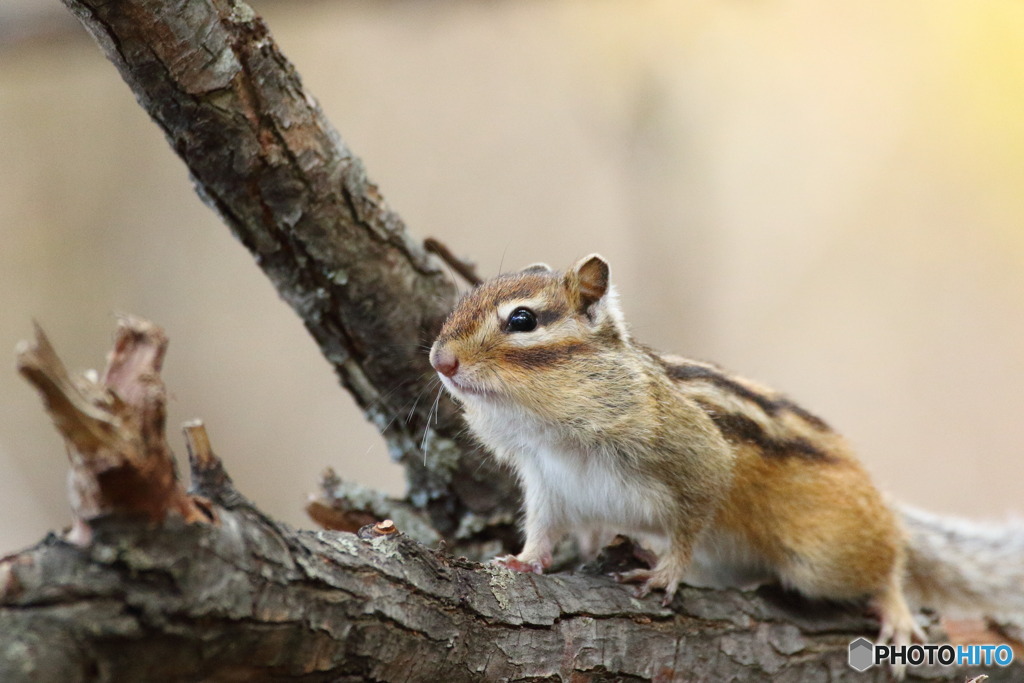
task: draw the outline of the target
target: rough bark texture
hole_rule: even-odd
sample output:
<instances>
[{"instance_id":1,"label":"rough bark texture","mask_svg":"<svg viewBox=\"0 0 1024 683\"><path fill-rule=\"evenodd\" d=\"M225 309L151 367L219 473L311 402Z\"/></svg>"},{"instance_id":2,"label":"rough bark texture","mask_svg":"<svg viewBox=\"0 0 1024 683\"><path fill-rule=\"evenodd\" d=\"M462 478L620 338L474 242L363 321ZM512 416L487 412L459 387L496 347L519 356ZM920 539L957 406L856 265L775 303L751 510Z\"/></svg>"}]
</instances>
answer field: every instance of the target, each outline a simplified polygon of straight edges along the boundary
<instances>
[{"instance_id":1,"label":"rough bark texture","mask_svg":"<svg viewBox=\"0 0 1024 683\"><path fill-rule=\"evenodd\" d=\"M158 528L110 519L96 522L93 544L83 549L52 536L7 566L8 591L0 609L0 681L20 681L337 680L414 681L533 680L675 680L886 681L885 669L859 675L846 665L847 633L870 629L869 620L841 613L794 612L772 597L683 588L673 611L660 607L655 599L638 601L611 579L567 574L539 577L471 564L431 550L400 534L367 541L345 532L304 532L285 528L245 506L219 511L220 526L168 523Z\"/></svg>"},{"instance_id":2,"label":"rough bark texture","mask_svg":"<svg viewBox=\"0 0 1024 683\"><path fill-rule=\"evenodd\" d=\"M515 487L506 475L492 467L481 452L455 436L461 428L451 403L442 395L434 419L427 420L436 391L424 349L433 340L457 293L438 260L408 235L400 218L390 210L366 174L362 162L349 151L272 39L264 22L245 3L228 0L195 0L173 3L162 0L63 0L89 30L191 172L198 194L222 217L305 324L346 387L386 437L391 454L406 466L414 504L427 509L437 530L452 537L467 512L501 517L517 507Z\"/></svg>"},{"instance_id":3,"label":"rough bark texture","mask_svg":"<svg viewBox=\"0 0 1024 683\"><path fill-rule=\"evenodd\" d=\"M23 374L39 391L72 456L72 482L87 482L88 496L71 495L77 529L0 561L0 681L254 680L718 680L761 678L796 681L866 680L846 666L846 646L855 635L877 627L855 610L809 604L768 590L757 594L684 588L669 609L653 596L641 601L605 575L636 561L628 543L610 547L599 561L579 572L536 577L452 557L442 544L434 551L387 521L352 532L296 531L268 519L236 490L202 427L194 422L185 427L195 489L187 494L164 466L169 452L162 419L166 394L159 372L167 342L162 331L150 322L123 320L103 382L70 377L42 333L18 355ZM344 497L370 508L391 503L367 493L346 489ZM336 496L340 483L326 476L325 493ZM887 671L877 668L865 678L883 680ZM127 468L131 476L105 476Z\"/></svg>"},{"instance_id":4,"label":"rough bark texture","mask_svg":"<svg viewBox=\"0 0 1024 683\"><path fill-rule=\"evenodd\" d=\"M217 209L303 320L355 399L383 429L393 452L410 471L411 500L393 501L325 477L323 498L311 504L311 514L347 529L387 513L406 532L365 540L347 531L296 532L265 517L236 490L200 425L186 426L195 489L186 495L168 464L159 369L165 344L157 328L117 349L102 383L70 378L43 338L20 354L24 374L39 389L72 454L74 530L0 561L0 681L253 680L703 680L772 679L798 681L883 680L886 670L857 674L846 666L847 643L878 628L855 609L816 607L768 590L753 594L683 589L669 610L653 596L641 601L602 574L631 556L622 545L589 571L534 577L448 555L501 542L516 503L509 479L479 470L481 454L452 438L458 425L450 406L443 403L437 425L428 424L429 401L421 401L407 423L399 420L427 387L428 368L420 346L431 340L455 293L435 263L387 208L356 158L345 148L251 9L231 0L64 0L88 27L189 167L203 199ZM963 680L962 671L915 671L931 680ZM1006 681L1023 674L1019 668L990 672Z\"/></svg>"}]
</instances>

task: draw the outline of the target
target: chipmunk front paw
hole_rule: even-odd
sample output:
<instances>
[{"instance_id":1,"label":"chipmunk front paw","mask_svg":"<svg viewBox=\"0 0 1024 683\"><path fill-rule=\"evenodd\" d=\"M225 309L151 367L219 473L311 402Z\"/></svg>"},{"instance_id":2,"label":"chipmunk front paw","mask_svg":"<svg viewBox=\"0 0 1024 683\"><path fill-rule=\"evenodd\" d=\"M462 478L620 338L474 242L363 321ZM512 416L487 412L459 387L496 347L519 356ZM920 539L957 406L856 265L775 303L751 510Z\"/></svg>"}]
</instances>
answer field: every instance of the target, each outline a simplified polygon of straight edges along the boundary
<instances>
[{"instance_id":1,"label":"chipmunk front paw","mask_svg":"<svg viewBox=\"0 0 1024 683\"><path fill-rule=\"evenodd\" d=\"M664 590L665 594L661 602L662 606L668 606L672 601L682 579L677 573L662 569L654 569L637 569L626 572L616 573L612 576L620 583L641 583L633 590L633 595L639 599L646 597L653 590L660 589Z\"/></svg>"},{"instance_id":2,"label":"chipmunk front paw","mask_svg":"<svg viewBox=\"0 0 1024 683\"><path fill-rule=\"evenodd\" d=\"M530 561L524 561L513 555L506 555L497 557L491 560L490 564L503 567L513 571L528 573L543 574L544 566L540 560Z\"/></svg>"}]
</instances>

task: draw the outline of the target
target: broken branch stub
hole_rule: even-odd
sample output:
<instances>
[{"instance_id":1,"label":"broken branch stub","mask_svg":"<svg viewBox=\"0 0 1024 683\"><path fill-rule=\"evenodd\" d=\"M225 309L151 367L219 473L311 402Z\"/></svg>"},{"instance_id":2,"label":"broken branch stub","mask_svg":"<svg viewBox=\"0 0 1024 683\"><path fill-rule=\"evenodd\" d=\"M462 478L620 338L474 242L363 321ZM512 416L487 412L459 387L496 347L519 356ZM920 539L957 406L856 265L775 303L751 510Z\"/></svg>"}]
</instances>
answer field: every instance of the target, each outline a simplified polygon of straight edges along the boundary
<instances>
[{"instance_id":1,"label":"broken branch stub","mask_svg":"<svg viewBox=\"0 0 1024 683\"><path fill-rule=\"evenodd\" d=\"M47 409L67 445L71 468L69 475L69 497L75 521L71 539L84 543L90 539L88 521L109 514L140 516L157 523L171 513L176 513L188 521L209 520L208 516L184 490L178 478L174 458L165 436L166 394L160 372L168 341L161 327L140 318L125 317L120 320L106 368L99 382L84 376L71 377L41 328L36 324L34 343L22 343L17 354L18 371L42 394Z\"/></svg>"}]
</instances>

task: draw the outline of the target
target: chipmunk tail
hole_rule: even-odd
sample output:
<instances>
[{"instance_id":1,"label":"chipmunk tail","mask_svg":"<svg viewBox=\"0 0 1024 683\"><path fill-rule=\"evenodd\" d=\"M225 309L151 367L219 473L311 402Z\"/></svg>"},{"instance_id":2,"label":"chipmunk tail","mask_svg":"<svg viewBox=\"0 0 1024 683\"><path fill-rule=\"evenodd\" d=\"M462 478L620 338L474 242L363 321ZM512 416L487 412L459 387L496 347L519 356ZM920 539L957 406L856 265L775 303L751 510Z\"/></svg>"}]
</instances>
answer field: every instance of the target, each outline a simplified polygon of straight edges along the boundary
<instances>
[{"instance_id":1,"label":"chipmunk tail","mask_svg":"<svg viewBox=\"0 0 1024 683\"><path fill-rule=\"evenodd\" d=\"M932 608L943 616L954 618L986 618L999 625L1017 632L1024 632L1024 521L1012 520L1001 523L983 523L931 514L909 506L900 505L898 509L908 535L908 554L905 593L912 606Z\"/></svg>"}]
</instances>

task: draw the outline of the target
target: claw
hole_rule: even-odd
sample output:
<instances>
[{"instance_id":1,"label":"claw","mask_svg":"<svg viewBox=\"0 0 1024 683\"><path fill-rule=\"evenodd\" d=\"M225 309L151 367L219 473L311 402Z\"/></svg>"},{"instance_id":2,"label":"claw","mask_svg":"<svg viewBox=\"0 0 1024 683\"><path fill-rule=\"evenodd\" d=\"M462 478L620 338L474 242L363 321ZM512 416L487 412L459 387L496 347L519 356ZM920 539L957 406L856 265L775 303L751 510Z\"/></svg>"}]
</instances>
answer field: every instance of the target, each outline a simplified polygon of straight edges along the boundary
<instances>
[{"instance_id":1,"label":"claw","mask_svg":"<svg viewBox=\"0 0 1024 683\"><path fill-rule=\"evenodd\" d=\"M926 635L907 606L902 593L895 589L875 598L873 606L881 621L878 643L891 643L897 646L905 646L913 642L926 643ZM903 680L906 674L906 664L893 664L891 668L895 680Z\"/></svg>"},{"instance_id":2,"label":"claw","mask_svg":"<svg viewBox=\"0 0 1024 683\"><path fill-rule=\"evenodd\" d=\"M661 606L669 606L673 600L678 586L678 581L668 580L653 570L643 569L637 569L622 573L614 573L613 576L618 583L632 583L637 582L641 584L634 589L632 593L637 599L643 599L655 589L664 589L665 594L661 602Z\"/></svg>"},{"instance_id":3,"label":"claw","mask_svg":"<svg viewBox=\"0 0 1024 683\"><path fill-rule=\"evenodd\" d=\"M646 569L638 569L625 572L617 572L612 575L618 583L623 583L646 582L650 581L652 572Z\"/></svg>"}]
</instances>

